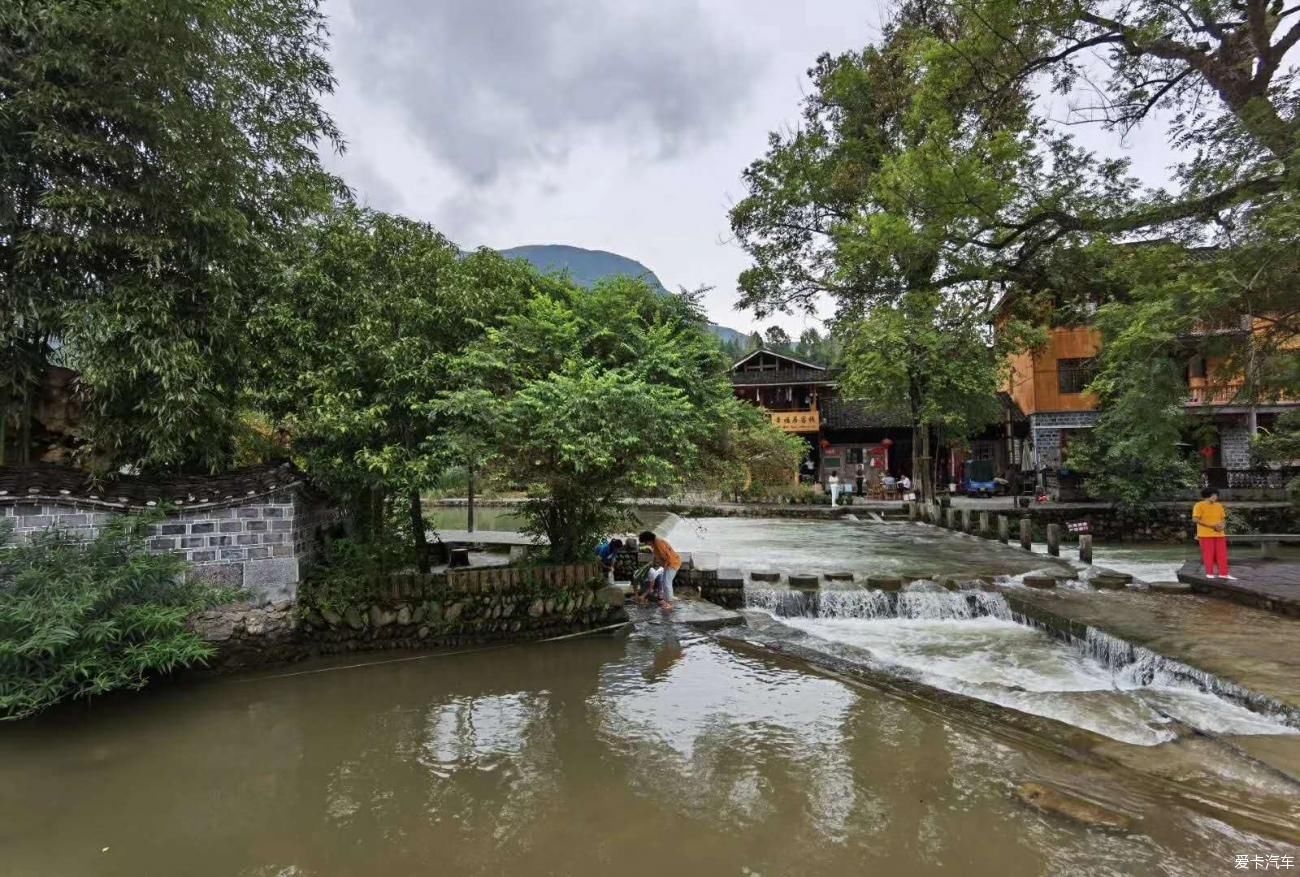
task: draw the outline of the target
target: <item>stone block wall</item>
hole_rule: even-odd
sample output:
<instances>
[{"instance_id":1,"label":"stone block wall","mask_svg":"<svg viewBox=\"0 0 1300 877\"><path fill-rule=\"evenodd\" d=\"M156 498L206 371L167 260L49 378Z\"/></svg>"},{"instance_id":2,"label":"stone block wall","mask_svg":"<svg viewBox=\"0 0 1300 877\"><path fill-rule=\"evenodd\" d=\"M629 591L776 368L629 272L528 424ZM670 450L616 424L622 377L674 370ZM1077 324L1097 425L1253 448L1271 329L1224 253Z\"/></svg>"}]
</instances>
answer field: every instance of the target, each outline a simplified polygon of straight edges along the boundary
<instances>
[{"instance_id":1,"label":"stone block wall","mask_svg":"<svg viewBox=\"0 0 1300 877\"><path fill-rule=\"evenodd\" d=\"M1251 443L1251 434L1247 424L1219 425L1219 435L1220 455L1222 466L1227 469L1249 469L1251 465L1250 449Z\"/></svg>"},{"instance_id":2,"label":"stone block wall","mask_svg":"<svg viewBox=\"0 0 1300 877\"><path fill-rule=\"evenodd\" d=\"M191 564L193 575L248 591L254 600L263 602L292 601L305 569L315 556L324 529L338 520L339 514L286 467L264 467L207 479L191 479L178 483L125 477L107 486L95 486L74 470L35 467L0 471L0 519L12 520L16 539L23 540L40 531L56 527L84 540L95 538L113 517L160 507L175 509L152 528L148 545L152 551L173 553Z\"/></svg>"},{"instance_id":3,"label":"stone block wall","mask_svg":"<svg viewBox=\"0 0 1300 877\"><path fill-rule=\"evenodd\" d=\"M583 632L628 621L621 590L605 587L597 563L548 566L467 568L432 574L400 574L358 584L342 596L318 591L309 584L299 591L297 607L280 604L264 607L232 606L206 612L195 621L196 630L219 647L218 667L248 666L328 654L379 649L453 647L504 641L526 641Z\"/></svg>"},{"instance_id":4,"label":"stone block wall","mask_svg":"<svg viewBox=\"0 0 1300 877\"><path fill-rule=\"evenodd\" d=\"M1036 445L1038 464L1045 469L1059 468L1061 464L1061 444L1062 432L1071 429L1094 426L1099 416L1097 412L1057 412L1033 414L1030 418L1031 435ZM1032 469L1032 459L1029 463Z\"/></svg>"}]
</instances>

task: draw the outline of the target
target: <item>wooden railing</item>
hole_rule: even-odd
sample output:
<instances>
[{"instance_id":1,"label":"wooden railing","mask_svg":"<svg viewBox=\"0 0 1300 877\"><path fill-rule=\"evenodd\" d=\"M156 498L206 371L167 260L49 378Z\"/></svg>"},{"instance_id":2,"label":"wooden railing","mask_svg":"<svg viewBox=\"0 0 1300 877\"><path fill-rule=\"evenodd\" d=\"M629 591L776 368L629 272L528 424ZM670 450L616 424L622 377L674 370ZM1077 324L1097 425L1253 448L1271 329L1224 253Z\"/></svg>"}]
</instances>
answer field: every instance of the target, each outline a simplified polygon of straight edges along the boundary
<instances>
[{"instance_id":1,"label":"wooden railing","mask_svg":"<svg viewBox=\"0 0 1300 877\"><path fill-rule=\"evenodd\" d=\"M1242 381L1224 382L1208 382L1203 379L1193 379L1189 388L1188 406L1223 405L1230 404L1235 401L1243 386Z\"/></svg>"}]
</instances>

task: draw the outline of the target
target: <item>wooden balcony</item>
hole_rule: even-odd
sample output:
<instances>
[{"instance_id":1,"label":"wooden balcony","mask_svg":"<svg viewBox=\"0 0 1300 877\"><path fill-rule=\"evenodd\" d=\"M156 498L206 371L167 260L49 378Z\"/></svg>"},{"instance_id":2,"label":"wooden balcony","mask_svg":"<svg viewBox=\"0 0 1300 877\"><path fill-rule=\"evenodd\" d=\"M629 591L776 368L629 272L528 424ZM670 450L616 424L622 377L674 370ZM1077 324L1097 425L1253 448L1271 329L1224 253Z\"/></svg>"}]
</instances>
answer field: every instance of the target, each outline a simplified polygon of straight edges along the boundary
<instances>
[{"instance_id":1,"label":"wooden balcony","mask_svg":"<svg viewBox=\"0 0 1300 877\"><path fill-rule=\"evenodd\" d=\"M820 427L820 420L819 411L815 408L803 409L768 411L772 423L781 430L792 433L817 433Z\"/></svg>"},{"instance_id":2,"label":"wooden balcony","mask_svg":"<svg viewBox=\"0 0 1300 877\"><path fill-rule=\"evenodd\" d=\"M1222 406L1234 403L1244 384L1240 381L1224 382L1209 382L1202 378L1193 378L1190 382L1187 406L1191 407L1208 406Z\"/></svg>"}]
</instances>

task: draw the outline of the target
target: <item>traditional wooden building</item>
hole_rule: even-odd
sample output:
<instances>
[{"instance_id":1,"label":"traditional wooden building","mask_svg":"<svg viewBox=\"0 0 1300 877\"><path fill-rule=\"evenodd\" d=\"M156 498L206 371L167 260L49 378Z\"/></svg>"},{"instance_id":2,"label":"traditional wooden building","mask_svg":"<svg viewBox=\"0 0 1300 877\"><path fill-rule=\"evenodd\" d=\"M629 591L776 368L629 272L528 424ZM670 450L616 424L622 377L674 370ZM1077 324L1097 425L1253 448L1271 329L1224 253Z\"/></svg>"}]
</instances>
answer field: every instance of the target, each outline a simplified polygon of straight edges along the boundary
<instances>
[{"instance_id":1,"label":"traditional wooden building","mask_svg":"<svg viewBox=\"0 0 1300 877\"><path fill-rule=\"evenodd\" d=\"M1043 474L1046 486L1059 495L1069 495L1074 475L1070 467L1070 446L1095 426L1100 416L1100 400L1087 389L1095 374L1102 343L1100 332L1088 325L1061 325L1048 328L1047 343L1040 348L1010 356L1006 399L1028 420L1028 453L1023 457L1022 468ZM1300 404L1294 400L1284 400L1265 405L1252 405L1239 398L1243 383L1239 375L1230 374L1225 362L1189 355L1184 372L1187 389L1185 409L1201 418L1213 439L1198 448L1207 481L1219 487L1258 488L1274 487L1267 472L1251 469L1250 448L1252 436L1260 429L1270 427L1279 414ZM1247 317L1240 324L1203 330L1216 333L1248 333L1255 330ZM998 322L1010 304L1006 299L998 307ZM1198 450L1189 440L1188 454Z\"/></svg>"},{"instance_id":2,"label":"traditional wooden building","mask_svg":"<svg viewBox=\"0 0 1300 877\"><path fill-rule=\"evenodd\" d=\"M845 481L854 481L858 464L877 473L911 473L911 431L906 415L875 411L840 396L837 370L762 347L741 358L732 367L731 377L736 396L765 410L775 426L806 439L810 455L801 476L824 484L834 471Z\"/></svg>"}]
</instances>

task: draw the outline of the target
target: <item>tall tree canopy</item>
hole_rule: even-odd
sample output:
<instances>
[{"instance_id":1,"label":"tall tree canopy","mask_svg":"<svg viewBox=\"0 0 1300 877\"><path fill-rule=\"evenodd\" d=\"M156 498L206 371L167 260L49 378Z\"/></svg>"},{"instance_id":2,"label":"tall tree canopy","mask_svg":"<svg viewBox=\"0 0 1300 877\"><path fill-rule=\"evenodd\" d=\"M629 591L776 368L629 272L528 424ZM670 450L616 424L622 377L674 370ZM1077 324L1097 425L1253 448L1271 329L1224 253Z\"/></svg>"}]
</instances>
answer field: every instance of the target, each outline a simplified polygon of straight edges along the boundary
<instances>
[{"instance_id":1,"label":"tall tree canopy","mask_svg":"<svg viewBox=\"0 0 1300 877\"><path fill-rule=\"evenodd\" d=\"M551 555L561 561L586 557L602 531L619 525L619 498L650 495L706 474L734 486L735 473L729 462L764 464L742 458L761 446L765 459L774 444L739 433L772 426L756 423L757 412L735 399L727 374L728 361L707 330L703 314L689 296L665 296L638 280L620 277L584 290L562 281L542 293L466 352L458 373L464 389L447 397L447 407L490 439L497 469L508 483L528 490L530 501L525 507L533 531L549 538ZM792 467L798 463L798 451L788 442L774 453L790 453Z\"/></svg>"},{"instance_id":2,"label":"tall tree canopy","mask_svg":"<svg viewBox=\"0 0 1300 877\"><path fill-rule=\"evenodd\" d=\"M249 353L244 318L275 276L274 253L305 217L326 207L340 187L319 165L316 147L338 145L337 130L318 102L332 87L319 0L8 0L0 9L0 326L4 336L0 381L0 420L22 433L29 421L34 390L50 360L61 358L81 371L86 415L85 434L101 464L214 467L226 461Z\"/></svg>"},{"instance_id":3,"label":"tall tree canopy","mask_svg":"<svg viewBox=\"0 0 1300 877\"><path fill-rule=\"evenodd\" d=\"M1017 131L1027 118L1024 91L1013 91L994 100L975 101L970 82L957 82L939 98L925 94L923 61L931 47L959 30L952 10L925 3L905 6L879 46L819 59L811 73L816 87L805 103L803 121L798 131L771 136L768 153L745 172L749 195L732 210L732 227L757 263L740 277L746 303L761 313L792 308L813 309L828 295L837 307L837 330L846 337L844 392L880 409L909 413L916 436L914 468L923 491L931 490L929 437L939 427L961 437L994 418L999 365L987 320L993 288L965 298L942 289L951 208L912 199L908 189L917 175L946 169L967 176L1001 165L1011 150L1007 133ZM991 131L998 134L939 155L929 143L936 127L959 139L963 132ZM1019 331L1009 331L1003 338L1019 338Z\"/></svg>"},{"instance_id":4,"label":"tall tree canopy","mask_svg":"<svg viewBox=\"0 0 1300 877\"><path fill-rule=\"evenodd\" d=\"M361 531L371 538L387 529L400 507L399 520L420 563L427 563L420 496L447 466L460 462L460 424L438 407L438 400L458 386L452 369L461 354L534 294L537 287L549 283L525 265L484 249L462 257L456 247L426 224L369 210L347 207L307 231L286 286L257 310L253 325L256 348L260 351L258 403L291 437L293 451L305 469L357 511Z\"/></svg>"},{"instance_id":5,"label":"tall tree canopy","mask_svg":"<svg viewBox=\"0 0 1300 877\"><path fill-rule=\"evenodd\" d=\"M1300 253L1296 193L1300 180L1300 101L1295 68L1300 9L1270 0L1178 4L1155 0L916 0L902 4L879 45L819 60L811 72L815 86L797 131L772 135L768 153L745 172L749 195L732 210L732 227L757 263L740 277L745 303L760 313L833 301L841 319L860 319L915 292L936 293L944 311L962 309L972 321L986 320L993 301L1010 294L1005 317L1050 322L1102 311L1107 344L1096 389L1107 404L1166 416L1158 441L1132 441L1143 420L1109 417L1100 429L1132 448L1151 448L1179 429L1185 385L1125 380L1138 354L1180 360L1195 354L1212 357L1239 402L1258 402L1295 389L1293 364L1300 334ZM1079 144L1078 127L1094 126L1117 137L1137 129L1163 134L1179 159L1166 185L1149 189L1130 174L1128 163ZM1253 332L1218 331L1252 315ZM1071 108L1067 119L1051 118L1062 100Z\"/></svg>"}]
</instances>

